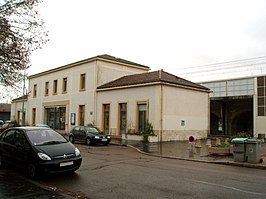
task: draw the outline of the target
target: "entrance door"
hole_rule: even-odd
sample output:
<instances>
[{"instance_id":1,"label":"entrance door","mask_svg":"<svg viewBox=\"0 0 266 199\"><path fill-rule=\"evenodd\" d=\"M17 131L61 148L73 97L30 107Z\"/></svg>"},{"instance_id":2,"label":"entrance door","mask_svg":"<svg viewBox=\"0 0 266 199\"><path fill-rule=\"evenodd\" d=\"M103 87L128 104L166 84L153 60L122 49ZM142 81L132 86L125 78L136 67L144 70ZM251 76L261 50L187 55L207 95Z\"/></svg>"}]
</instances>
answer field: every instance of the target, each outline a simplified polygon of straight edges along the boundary
<instances>
[{"instance_id":1,"label":"entrance door","mask_svg":"<svg viewBox=\"0 0 266 199\"><path fill-rule=\"evenodd\" d=\"M106 134L109 134L109 129L110 125L109 127L110 113L110 104L104 104L103 107L104 113L103 117L104 115L104 127L103 125L104 129L104 133Z\"/></svg>"},{"instance_id":2,"label":"entrance door","mask_svg":"<svg viewBox=\"0 0 266 199\"><path fill-rule=\"evenodd\" d=\"M56 130L65 130L65 126L66 112L66 107L54 107L52 108L46 108L47 121L47 125L48 125L52 128Z\"/></svg>"},{"instance_id":3,"label":"entrance door","mask_svg":"<svg viewBox=\"0 0 266 199\"><path fill-rule=\"evenodd\" d=\"M127 104L125 103L121 103L120 105L119 103L120 113L120 120L119 118L120 124L120 135L122 135L126 134L127 118Z\"/></svg>"},{"instance_id":4,"label":"entrance door","mask_svg":"<svg viewBox=\"0 0 266 199\"><path fill-rule=\"evenodd\" d=\"M85 105L80 105L79 108L79 124L80 126L84 126L85 122Z\"/></svg>"}]
</instances>

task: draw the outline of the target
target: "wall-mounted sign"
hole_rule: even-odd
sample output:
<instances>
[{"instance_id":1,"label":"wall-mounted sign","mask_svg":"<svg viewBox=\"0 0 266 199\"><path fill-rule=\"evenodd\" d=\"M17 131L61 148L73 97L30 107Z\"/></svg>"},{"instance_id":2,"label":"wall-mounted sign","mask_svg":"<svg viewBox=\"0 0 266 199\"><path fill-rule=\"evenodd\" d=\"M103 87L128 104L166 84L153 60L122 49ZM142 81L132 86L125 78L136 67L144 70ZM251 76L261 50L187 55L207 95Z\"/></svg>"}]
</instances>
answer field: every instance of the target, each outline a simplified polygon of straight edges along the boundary
<instances>
[{"instance_id":1,"label":"wall-mounted sign","mask_svg":"<svg viewBox=\"0 0 266 199\"><path fill-rule=\"evenodd\" d=\"M71 125L75 125L76 115L76 113L71 113Z\"/></svg>"}]
</instances>

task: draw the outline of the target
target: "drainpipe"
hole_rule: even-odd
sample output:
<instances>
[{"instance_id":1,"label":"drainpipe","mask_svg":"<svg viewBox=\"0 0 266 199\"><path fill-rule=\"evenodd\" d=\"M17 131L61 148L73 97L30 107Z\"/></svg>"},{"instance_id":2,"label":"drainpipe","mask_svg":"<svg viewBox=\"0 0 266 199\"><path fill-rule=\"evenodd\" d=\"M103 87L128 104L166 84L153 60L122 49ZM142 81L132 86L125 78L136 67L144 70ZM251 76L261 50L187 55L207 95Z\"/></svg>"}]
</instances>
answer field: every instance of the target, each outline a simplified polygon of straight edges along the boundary
<instances>
[{"instance_id":1,"label":"drainpipe","mask_svg":"<svg viewBox=\"0 0 266 199\"><path fill-rule=\"evenodd\" d=\"M94 84L95 82L94 89L94 104L93 117L93 121L95 126L97 126L96 116L96 112L97 108L96 109L97 103L97 93L96 88L97 90L98 76L98 62L96 59L96 64L94 77L95 79Z\"/></svg>"},{"instance_id":2,"label":"drainpipe","mask_svg":"<svg viewBox=\"0 0 266 199\"><path fill-rule=\"evenodd\" d=\"M163 86L164 85L160 84L160 128L159 137L159 141L162 142L162 138L163 124ZM161 81L161 74L162 70L160 70L159 73L159 78Z\"/></svg>"},{"instance_id":3,"label":"drainpipe","mask_svg":"<svg viewBox=\"0 0 266 199\"><path fill-rule=\"evenodd\" d=\"M161 113L160 113L161 115L160 118L161 116L160 121L161 121L160 128L160 142L162 142L162 138L163 124L163 86L161 83L160 88L161 101L160 99L161 103Z\"/></svg>"},{"instance_id":4,"label":"drainpipe","mask_svg":"<svg viewBox=\"0 0 266 199\"><path fill-rule=\"evenodd\" d=\"M258 104L257 103L257 98L258 100L257 95L257 78L254 78L254 86L253 91L254 89L253 98L253 137L257 137L256 125L257 109Z\"/></svg>"}]
</instances>

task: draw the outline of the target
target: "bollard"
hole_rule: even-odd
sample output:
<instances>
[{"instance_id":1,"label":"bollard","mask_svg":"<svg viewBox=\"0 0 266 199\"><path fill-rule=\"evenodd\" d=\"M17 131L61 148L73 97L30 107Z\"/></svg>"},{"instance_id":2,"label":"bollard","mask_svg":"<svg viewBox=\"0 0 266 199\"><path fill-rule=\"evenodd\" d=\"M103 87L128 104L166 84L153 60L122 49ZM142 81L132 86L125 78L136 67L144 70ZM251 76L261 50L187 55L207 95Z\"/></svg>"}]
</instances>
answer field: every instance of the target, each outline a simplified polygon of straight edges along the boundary
<instances>
[{"instance_id":1,"label":"bollard","mask_svg":"<svg viewBox=\"0 0 266 199\"><path fill-rule=\"evenodd\" d=\"M220 138L216 138L216 145L220 145L221 143L221 139Z\"/></svg>"},{"instance_id":2,"label":"bollard","mask_svg":"<svg viewBox=\"0 0 266 199\"><path fill-rule=\"evenodd\" d=\"M225 138L225 139L224 143L227 144L229 144L229 138Z\"/></svg>"},{"instance_id":3,"label":"bollard","mask_svg":"<svg viewBox=\"0 0 266 199\"><path fill-rule=\"evenodd\" d=\"M195 147L197 148L201 148L202 147L201 142L200 138L199 140L198 138L196 141Z\"/></svg>"},{"instance_id":4,"label":"bollard","mask_svg":"<svg viewBox=\"0 0 266 199\"><path fill-rule=\"evenodd\" d=\"M194 156L195 141L194 137L192 136L190 136L189 139L188 146L189 154L189 158L193 158Z\"/></svg>"},{"instance_id":5,"label":"bollard","mask_svg":"<svg viewBox=\"0 0 266 199\"><path fill-rule=\"evenodd\" d=\"M195 142L189 142L188 144L189 158L193 158L194 156L194 154Z\"/></svg>"},{"instance_id":6,"label":"bollard","mask_svg":"<svg viewBox=\"0 0 266 199\"><path fill-rule=\"evenodd\" d=\"M207 139L206 144L206 146L211 146L211 139Z\"/></svg>"}]
</instances>

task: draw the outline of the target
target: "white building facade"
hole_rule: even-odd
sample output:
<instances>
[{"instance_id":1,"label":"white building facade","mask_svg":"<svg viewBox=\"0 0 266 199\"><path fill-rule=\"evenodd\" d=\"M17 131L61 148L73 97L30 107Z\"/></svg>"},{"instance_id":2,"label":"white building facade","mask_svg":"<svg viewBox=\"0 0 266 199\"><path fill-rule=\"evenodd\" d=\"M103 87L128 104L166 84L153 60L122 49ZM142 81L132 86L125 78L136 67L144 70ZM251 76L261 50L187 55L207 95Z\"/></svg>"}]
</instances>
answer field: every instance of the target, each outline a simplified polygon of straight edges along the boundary
<instances>
[{"instance_id":1,"label":"white building facade","mask_svg":"<svg viewBox=\"0 0 266 199\"><path fill-rule=\"evenodd\" d=\"M177 81L167 82L163 81L168 77L163 78L159 76L169 76L176 77L163 71L157 71L148 73L147 75L158 77L147 81L143 81L139 80L135 82L131 82L127 81L123 84L109 86L105 85L97 89L97 121L102 121L101 126L102 129L106 129L106 120L105 113L101 114L108 106L109 110L107 114L108 124L107 131L109 128L111 135L124 136L129 137L144 130L147 121L152 124L155 136L154 137L155 141L163 141L188 140L189 136L192 136L199 139L208 137L209 131L209 113L210 109L209 104L209 90L203 87L197 87L196 84L190 84L186 85L178 84ZM143 74L138 75L132 75L138 77L132 79L142 79Z\"/></svg>"},{"instance_id":2,"label":"white building facade","mask_svg":"<svg viewBox=\"0 0 266 199\"><path fill-rule=\"evenodd\" d=\"M163 71L149 72L149 67L132 62L107 55L101 55L30 76L28 88L29 93L25 99L20 98L12 101L11 118L21 124L22 113L24 113L25 120L24 124L32 126L41 123L47 124L54 129L69 132L74 126L81 125L94 125L109 134L115 136L124 136L130 133L136 133L144 130L147 123L152 123L157 141L183 140L192 135L198 138L206 138L209 133L209 113L210 109L209 104L209 89L199 85L182 79ZM111 85L124 77L128 79L122 85ZM140 79L144 74L151 78L152 82L144 80L144 82ZM167 81L168 77L172 81Z\"/></svg>"}]
</instances>

